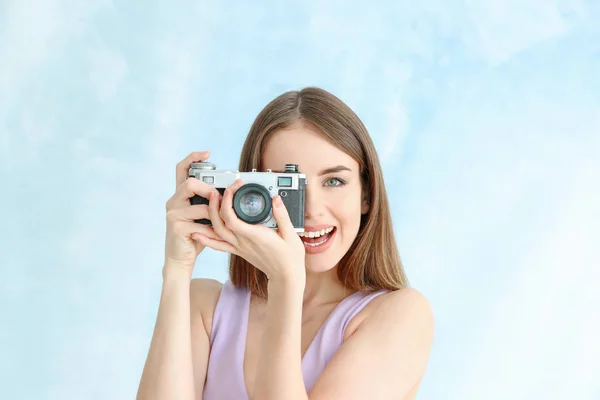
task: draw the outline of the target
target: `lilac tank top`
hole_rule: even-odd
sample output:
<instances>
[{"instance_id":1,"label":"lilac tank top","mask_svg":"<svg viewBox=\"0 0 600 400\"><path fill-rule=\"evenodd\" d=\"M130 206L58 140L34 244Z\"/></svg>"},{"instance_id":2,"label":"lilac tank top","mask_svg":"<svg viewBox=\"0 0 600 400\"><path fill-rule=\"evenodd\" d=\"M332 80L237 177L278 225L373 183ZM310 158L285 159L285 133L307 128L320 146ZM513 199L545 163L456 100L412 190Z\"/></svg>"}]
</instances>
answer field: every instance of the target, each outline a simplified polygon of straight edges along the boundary
<instances>
[{"instance_id":1,"label":"lilac tank top","mask_svg":"<svg viewBox=\"0 0 600 400\"><path fill-rule=\"evenodd\" d=\"M250 298L251 292L244 288L237 288L228 280L224 284L214 312L210 344L211 349L208 364L207 375L203 395L203 400L247 400L248 396L245 385L243 366L247 332ZM310 345L302 359L302 371L307 394L311 390L318 377L337 350L343 343L344 332L349 322L374 298L390 291L386 290L382 290L369 294L358 291L343 299L329 315Z\"/></svg>"}]
</instances>

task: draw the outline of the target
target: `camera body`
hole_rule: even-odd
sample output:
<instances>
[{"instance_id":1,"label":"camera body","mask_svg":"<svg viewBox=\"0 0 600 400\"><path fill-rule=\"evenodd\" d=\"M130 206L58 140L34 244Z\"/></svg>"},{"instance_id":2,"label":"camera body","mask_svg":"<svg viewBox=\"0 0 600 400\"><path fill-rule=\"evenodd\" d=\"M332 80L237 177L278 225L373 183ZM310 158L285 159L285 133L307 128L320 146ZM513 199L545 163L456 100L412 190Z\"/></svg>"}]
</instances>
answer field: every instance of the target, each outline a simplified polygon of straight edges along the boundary
<instances>
[{"instance_id":1,"label":"camera body","mask_svg":"<svg viewBox=\"0 0 600 400\"><path fill-rule=\"evenodd\" d=\"M260 224L270 228L278 228L272 212L272 198L276 195L280 196L286 208L292 223L296 232L304 232L306 174L299 173L297 164L286 164L285 172L273 172L269 170L265 172L257 172L255 168L250 172L243 172L228 170L216 170L216 164L204 161L202 162L192 163L187 178L195 178L215 187L223 195L225 189L233 184L237 179L241 179L244 185L235 192L233 199L233 207L236 214L242 221L251 224ZM208 204L208 199L196 195L190 199L190 204ZM195 222L207 225L212 225L209 219L200 219Z\"/></svg>"}]
</instances>

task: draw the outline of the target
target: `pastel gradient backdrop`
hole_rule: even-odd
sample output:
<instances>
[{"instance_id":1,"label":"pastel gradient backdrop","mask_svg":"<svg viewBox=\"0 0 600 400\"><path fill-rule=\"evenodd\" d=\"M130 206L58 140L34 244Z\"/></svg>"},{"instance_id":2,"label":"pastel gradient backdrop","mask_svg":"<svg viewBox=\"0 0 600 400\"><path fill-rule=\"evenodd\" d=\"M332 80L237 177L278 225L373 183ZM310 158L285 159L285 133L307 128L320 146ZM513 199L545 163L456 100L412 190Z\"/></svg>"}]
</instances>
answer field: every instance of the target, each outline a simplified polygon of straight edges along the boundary
<instances>
[{"instance_id":1,"label":"pastel gradient backdrop","mask_svg":"<svg viewBox=\"0 0 600 400\"><path fill-rule=\"evenodd\" d=\"M400 251L412 285L429 297L436 316L436 336L419 400L600 399L600 3L596 0L481 0L244 2L95 0L4 0L0 2L0 219L0 397L7 399L134 399L155 320L161 285L165 203L174 191L174 165L192 151L209 149L220 168L235 168L244 137L256 115L267 102L284 91L315 84L333 92L355 110L368 128L381 155ZM195 276L225 280L227 256L207 250L198 260Z\"/></svg>"}]
</instances>

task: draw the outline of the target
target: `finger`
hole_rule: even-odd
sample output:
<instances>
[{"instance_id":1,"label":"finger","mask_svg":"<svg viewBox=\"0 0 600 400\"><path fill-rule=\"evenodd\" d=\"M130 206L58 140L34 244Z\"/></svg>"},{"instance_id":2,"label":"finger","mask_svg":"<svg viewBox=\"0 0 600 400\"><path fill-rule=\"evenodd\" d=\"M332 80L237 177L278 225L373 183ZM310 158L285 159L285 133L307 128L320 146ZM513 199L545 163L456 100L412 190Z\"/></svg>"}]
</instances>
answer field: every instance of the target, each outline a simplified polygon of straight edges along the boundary
<instances>
[{"instance_id":1,"label":"finger","mask_svg":"<svg viewBox=\"0 0 600 400\"><path fill-rule=\"evenodd\" d=\"M237 245L237 239L235 235L226 225L222 219L220 213L219 209L223 210L222 209L227 206L225 205L214 192L211 192L209 203L209 218L211 221L214 230L219 236L233 245Z\"/></svg>"},{"instance_id":2,"label":"finger","mask_svg":"<svg viewBox=\"0 0 600 400\"><path fill-rule=\"evenodd\" d=\"M174 235L181 237L193 238L194 235L199 234L206 236L214 240L223 240L210 226L193 222L187 221L174 221L171 230Z\"/></svg>"},{"instance_id":3,"label":"finger","mask_svg":"<svg viewBox=\"0 0 600 400\"><path fill-rule=\"evenodd\" d=\"M182 208L171 209L167 211L167 219L174 221L178 220L193 221L199 219L208 219L209 217L208 205L204 204L198 204L194 205L188 205Z\"/></svg>"},{"instance_id":4,"label":"finger","mask_svg":"<svg viewBox=\"0 0 600 400\"><path fill-rule=\"evenodd\" d=\"M243 185L242 179L237 179L234 183L225 190L222 199L222 204L220 210L220 216L226 227L235 233L246 234L247 230L248 224L238 218L233 208L233 198L238 189Z\"/></svg>"},{"instance_id":5,"label":"finger","mask_svg":"<svg viewBox=\"0 0 600 400\"><path fill-rule=\"evenodd\" d=\"M209 237L205 236L201 234L194 234L193 239L197 241L202 245L213 249L219 251L233 254L237 254L235 247L228 243L224 241L215 240Z\"/></svg>"},{"instance_id":6,"label":"finger","mask_svg":"<svg viewBox=\"0 0 600 400\"><path fill-rule=\"evenodd\" d=\"M204 161L209 158L210 152L208 151L202 151L198 152L193 152L190 154L176 165L176 187L179 187L185 180L188 175L191 163L196 162Z\"/></svg>"},{"instance_id":7,"label":"finger","mask_svg":"<svg viewBox=\"0 0 600 400\"><path fill-rule=\"evenodd\" d=\"M211 191L218 191L214 187L205 183L198 179L191 178L186 180L179 186L174 194L167 202L167 209L178 208L182 208L190 205L190 199L196 195L208 200L208 196Z\"/></svg>"},{"instance_id":8,"label":"finger","mask_svg":"<svg viewBox=\"0 0 600 400\"><path fill-rule=\"evenodd\" d=\"M272 206L272 210L274 218L277 224L278 230L281 236L285 239L296 237L298 236L291 221L288 213L284 203L279 195L278 195L273 198Z\"/></svg>"}]
</instances>

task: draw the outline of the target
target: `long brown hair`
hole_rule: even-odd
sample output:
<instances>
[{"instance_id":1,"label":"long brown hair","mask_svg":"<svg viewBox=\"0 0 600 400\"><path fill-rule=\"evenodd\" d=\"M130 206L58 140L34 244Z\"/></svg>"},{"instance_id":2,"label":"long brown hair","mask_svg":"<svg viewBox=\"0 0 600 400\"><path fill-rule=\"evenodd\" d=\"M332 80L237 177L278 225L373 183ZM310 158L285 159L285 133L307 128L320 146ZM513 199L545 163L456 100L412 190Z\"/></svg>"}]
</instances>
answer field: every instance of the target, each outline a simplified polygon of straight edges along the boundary
<instances>
[{"instance_id":1,"label":"long brown hair","mask_svg":"<svg viewBox=\"0 0 600 400\"><path fill-rule=\"evenodd\" d=\"M402 265L394 235L388 200L379 159L371 138L359 117L344 103L334 95L320 88L309 87L298 91L289 91L272 100L259 114L252 125L241 152L239 171L262 170L262 157L268 137L274 132L299 125L303 125L321 135L332 144L356 160L359 165L363 195L370 206L368 213L362 216L359 232L350 248L339 262L337 273L339 279L346 287L354 291L372 292L380 289L397 290L409 285ZM264 273L239 256L231 255L229 270L230 280L235 286L248 288L251 292L263 298L267 298L267 278Z\"/></svg>"}]
</instances>

